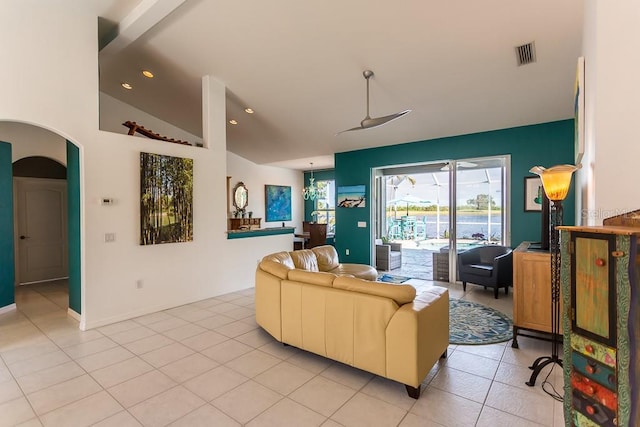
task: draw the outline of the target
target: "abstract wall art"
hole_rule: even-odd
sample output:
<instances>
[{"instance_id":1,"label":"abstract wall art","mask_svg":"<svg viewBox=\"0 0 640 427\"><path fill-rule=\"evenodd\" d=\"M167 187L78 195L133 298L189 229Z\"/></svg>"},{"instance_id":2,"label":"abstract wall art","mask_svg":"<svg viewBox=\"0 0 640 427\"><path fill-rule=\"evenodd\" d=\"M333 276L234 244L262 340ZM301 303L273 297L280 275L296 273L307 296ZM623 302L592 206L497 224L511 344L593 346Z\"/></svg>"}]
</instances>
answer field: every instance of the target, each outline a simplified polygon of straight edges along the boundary
<instances>
[{"instance_id":1,"label":"abstract wall art","mask_svg":"<svg viewBox=\"0 0 640 427\"><path fill-rule=\"evenodd\" d=\"M265 185L265 202L266 222L283 221L289 221L292 219L291 208L291 186Z\"/></svg>"}]
</instances>

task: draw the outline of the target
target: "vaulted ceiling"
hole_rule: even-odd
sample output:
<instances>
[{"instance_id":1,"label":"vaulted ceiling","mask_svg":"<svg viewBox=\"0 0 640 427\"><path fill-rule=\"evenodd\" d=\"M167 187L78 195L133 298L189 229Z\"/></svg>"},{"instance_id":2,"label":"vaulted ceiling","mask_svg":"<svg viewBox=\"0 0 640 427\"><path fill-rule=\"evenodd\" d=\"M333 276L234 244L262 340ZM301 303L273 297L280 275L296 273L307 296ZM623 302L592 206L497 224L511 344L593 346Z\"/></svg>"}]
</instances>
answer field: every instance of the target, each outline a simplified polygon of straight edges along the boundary
<instances>
[{"instance_id":1,"label":"vaulted ceiling","mask_svg":"<svg viewBox=\"0 0 640 427\"><path fill-rule=\"evenodd\" d=\"M481 2L465 0L411 0L396 2L369 0L302 2L282 0L261 1L185 0L101 0L102 31L110 30L115 38L100 53L101 91L130 104L191 133L202 136L201 101L201 76L212 75L227 86L227 120L235 119L239 124L227 124L227 149L254 162L304 169L313 161L317 167L332 167L333 153L573 118L573 97L576 63L581 51L583 0L486 0ZM366 115L365 69L374 70L370 88L370 111L372 118L410 109L412 113L378 128L335 134L358 125ZM536 62L519 67L515 47L534 41ZM156 76L147 80L139 72L146 68ZM126 80L135 88L126 91L119 84ZM255 114L243 112L249 106Z\"/></svg>"}]
</instances>

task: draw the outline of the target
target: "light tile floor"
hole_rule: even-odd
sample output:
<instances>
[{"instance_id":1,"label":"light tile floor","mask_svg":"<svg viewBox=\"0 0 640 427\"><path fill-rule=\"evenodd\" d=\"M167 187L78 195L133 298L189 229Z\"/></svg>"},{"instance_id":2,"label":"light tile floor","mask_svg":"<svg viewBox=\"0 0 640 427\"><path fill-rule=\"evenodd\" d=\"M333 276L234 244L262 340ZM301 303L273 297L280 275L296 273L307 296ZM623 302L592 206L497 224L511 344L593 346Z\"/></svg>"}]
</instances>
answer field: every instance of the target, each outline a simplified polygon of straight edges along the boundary
<instances>
[{"instance_id":1,"label":"light tile floor","mask_svg":"<svg viewBox=\"0 0 640 427\"><path fill-rule=\"evenodd\" d=\"M254 318L253 289L248 289L84 332L78 329L78 323L66 315L67 297L65 282L23 286L16 290L17 311L0 314L0 426L182 426L540 426L564 426L561 404L543 392L540 385L546 374L540 376L536 387L525 386L531 372L527 367L537 356L549 354L549 343L520 337L520 349L512 349L508 343L480 346L450 346L448 358L440 360L425 379L422 396L417 401L408 397L403 385L276 342L258 327ZM478 301L511 315L512 299L502 293L496 301L491 291L473 285L463 294L460 284L442 284L449 287L451 297ZM548 378L561 392L562 372L556 367ZM433 283L414 279L409 282L419 290Z\"/></svg>"}]
</instances>

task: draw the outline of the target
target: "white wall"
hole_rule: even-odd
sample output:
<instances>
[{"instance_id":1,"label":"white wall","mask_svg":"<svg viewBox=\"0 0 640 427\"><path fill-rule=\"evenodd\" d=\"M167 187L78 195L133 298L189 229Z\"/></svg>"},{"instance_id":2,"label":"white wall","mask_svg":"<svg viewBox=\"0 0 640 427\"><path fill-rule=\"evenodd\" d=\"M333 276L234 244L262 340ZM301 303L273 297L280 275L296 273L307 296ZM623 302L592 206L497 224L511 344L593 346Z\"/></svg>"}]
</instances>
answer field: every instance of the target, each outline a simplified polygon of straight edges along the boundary
<instances>
[{"instance_id":1,"label":"white wall","mask_svg":"<svg viewBox=\"0 0 640 427\"><path fill-rule=\"evenodd\" d=\"M23 123L7 122L0 122L0 141L12 142L12 162L26 157L35 156L44 156L55 160L66 166L66 143L65 139L58 135L47 130Z\"/></svg>"},{"instance_id":2,"label":"white wall","mask_svg":"<svg viewBox=\"0 0 640 427\"><path fill-rule=\"evenodd\" d=\"M583 47L585 61L586 93L586 144L584 164L586 171L582 176L583 183L587 186L583 193L587 198L584 204L587 209L588 225L600 225L604 218L640 208L640 186L638 182L638 163L640 159L640 141L638 127L640 115L640 88L637 77L640 66L640 57L637 53L640 36L640 3L636 0L586 0Z\"/></svg>"},{"instance_id":3,"label":"white wall","mask_svg":"<svg viewBox=\"0 0 640 427\"><path fill-rule=\"evenodd\" d=\"M135 122L156 133L166 137L186 141L193 145L202 144L202 138L174 126L160 119L121 101L101 91L99 97L99 129L121 134L128 134L130 129L122 125L127 121ZM134 136L142 138L147 138L137 133Z\"/></svg>"},{"instance_id":4,"label":"white wall","mask_svg":"<svg viewBox=\"0 0 640 427\"><path fill-rule=\"evenodd\" d=\"M302 190L303 172L269 166L262 166L227 151L227 171L230 178L230 189L231 193L238 182L242 182L247 186L249 193L249 202L246 211L252 211L254 217L262 218L262 227L282 227L282 221L265 223L265 185L284 185L292 187L292 221L285 221L285 226L297 227L301 231L304 213L303 208ZM230 211L234 209L230 197Z\"/></svg>"},{"instance_id":5,"label":"white wall","mask_svg":"<svg viewBox=\"0 0 640 427\"><path fill-rule=\"evenodd\" d=\"M214 84L209 93L211 98L203 109L208 121L205 125L205 148L165 143L98 130L98 106L97 19L90 2L67 0L44 2L33 0L10 0L4 2L0 16L0 48L5 66L0 68L0 121L26 122L50 130L80 146L81 170L82 301L81 327L90 328L174 306L252 286L256 259L267 253L291 248L292 235L286 235L234 240L226 240L226 176L231 175L250 183L249 189L264 186L255 175L284 180L295 177L296 183L303 181L298 173L251 166L252 176L242 177L242 162L227 171L226 143L224 137L224 95L224 89ZM139 246L139 155L140 151L194 158L194 241L186 243ZM99 205L100 197L115 198L114 206ZM116 233L116 242L104 243L104 233ZM136 280L143 280L143 289L136 289ZM295 209L301 222L300 206Z\"/></svg>"}]
</instances>

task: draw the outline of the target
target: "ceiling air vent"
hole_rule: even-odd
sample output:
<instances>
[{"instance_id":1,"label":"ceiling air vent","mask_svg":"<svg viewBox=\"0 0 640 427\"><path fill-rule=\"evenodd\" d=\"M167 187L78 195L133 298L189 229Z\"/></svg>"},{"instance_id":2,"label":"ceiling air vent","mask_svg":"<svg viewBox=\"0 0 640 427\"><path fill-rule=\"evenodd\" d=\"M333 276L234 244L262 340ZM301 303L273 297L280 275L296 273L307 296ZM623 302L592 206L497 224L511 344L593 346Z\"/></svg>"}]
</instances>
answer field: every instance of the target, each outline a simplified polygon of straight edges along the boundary
<instances>
[{"instance_id":1,"label":"ceiling air vent","mask_svg":"<svg viewBox=\"0 0 640 427\"><path fill-rule=\"evenodd\" d=\"M532 42L519 46L515 47L517 58L518 66L526 65L532 63L536 62L535 46L534 42Z\"/></svg>"}]
</instances>

